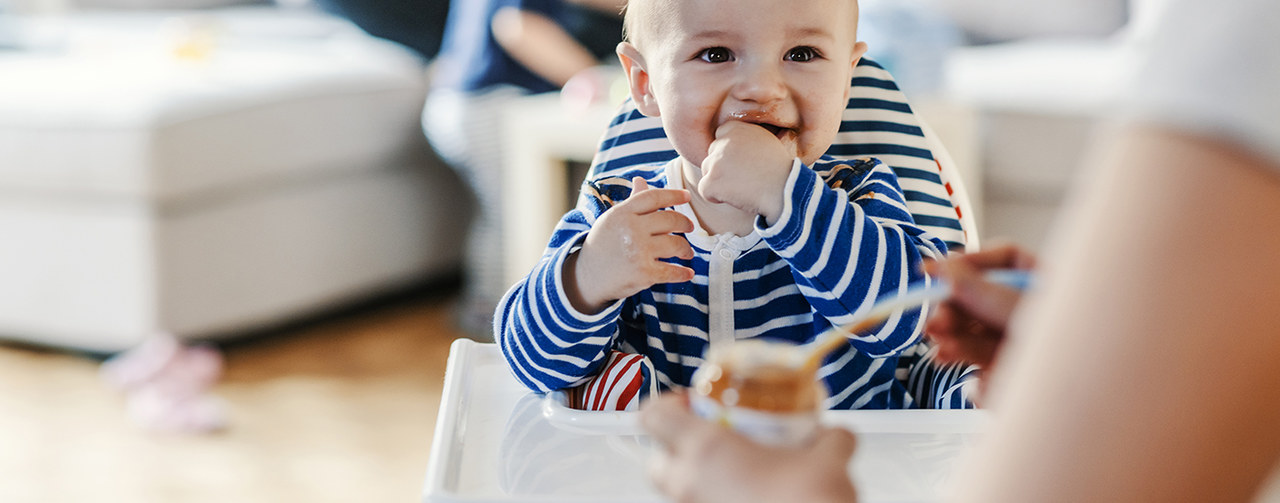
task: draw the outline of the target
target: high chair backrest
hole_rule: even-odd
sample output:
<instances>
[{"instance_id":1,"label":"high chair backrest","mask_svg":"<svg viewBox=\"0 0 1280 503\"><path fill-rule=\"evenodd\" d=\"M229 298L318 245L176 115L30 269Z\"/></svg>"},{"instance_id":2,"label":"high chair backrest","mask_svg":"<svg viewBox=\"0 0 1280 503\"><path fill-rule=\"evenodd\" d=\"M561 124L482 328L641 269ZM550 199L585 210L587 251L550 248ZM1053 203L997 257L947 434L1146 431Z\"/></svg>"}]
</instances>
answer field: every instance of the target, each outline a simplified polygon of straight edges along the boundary
<instances>
[{"instance_id":1,"label":"high chair backrest","mask_svg":"<svg viewBox=\"0 0 1280 503\"><path fill-rule=\"evenodd\" d=\"M949 250L977 249L977 237L970 203L958 171L936 137L915 114L890 74L874 61L863 58L855 68L849 99L839 132L827 154L837 158L875 157L891 167L898 177L910 212L921 228L946 242ZM675 158L677 154L663 131L660 119L641 115L628 98L610 123L591 165L588 178L620 171L639 165L662 162Z\"/></svg>"}]
</instances>

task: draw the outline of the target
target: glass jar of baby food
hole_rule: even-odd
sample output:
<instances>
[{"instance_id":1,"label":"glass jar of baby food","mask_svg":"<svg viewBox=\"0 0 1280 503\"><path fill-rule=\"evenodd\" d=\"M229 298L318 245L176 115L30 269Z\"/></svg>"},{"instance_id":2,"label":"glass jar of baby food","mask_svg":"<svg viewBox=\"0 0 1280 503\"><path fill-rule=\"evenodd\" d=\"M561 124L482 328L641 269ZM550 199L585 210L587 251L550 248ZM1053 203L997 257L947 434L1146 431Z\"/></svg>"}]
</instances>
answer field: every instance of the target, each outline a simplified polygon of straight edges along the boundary
<instances>
[{"instance_id":1,"label":"glass jar of baby food","mask_svg":"<svg viewBox=\"0 0 1280 503\"><path fill-rule=\"evenodd\" d=\"M816 371L805 367L802 353L797 346L786 343L751 339L709 349L703 365L693 375L690 396L691 408L701 417L725 424L758 442L771 445L801 445L811 440L818 429L820 412L827 393L824 385L817 380Z\"/></svg>"}]
</instances>

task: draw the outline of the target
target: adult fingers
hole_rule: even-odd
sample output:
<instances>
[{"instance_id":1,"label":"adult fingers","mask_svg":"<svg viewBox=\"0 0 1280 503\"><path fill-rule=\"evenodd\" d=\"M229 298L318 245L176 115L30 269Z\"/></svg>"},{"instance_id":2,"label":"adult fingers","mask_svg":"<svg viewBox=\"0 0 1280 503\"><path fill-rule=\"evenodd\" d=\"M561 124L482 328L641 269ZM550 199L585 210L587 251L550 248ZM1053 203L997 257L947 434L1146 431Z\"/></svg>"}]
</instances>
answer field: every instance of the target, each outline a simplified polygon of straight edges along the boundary
<instances>
[{"instance_id":1,"label":"adult fingers","mask_svg":"<svg viewBox=\"0 0 1280 503\"><path fill-rule=\"evenodd\" d=\"M957 323L957 314L954 308L948 303L945 302L940 304L935 308L926 321L925 330L927 336L938 338L953 337L955 328Z\"/></svg>"},{"instance_id":2,"label":"adult fingers","mask_svg":"<svg viewBox=\"0 0 1280 503\"><path fill-rule=\"evenodd\" d=\"M926 323L925 330L925 336L931 340L937 349L935 359L944 364L948 364L962 358L963 352L959 350L962 338L957 329L960 317L952 306L946 303L942 303Z\"/></svg>"},{"instance_id":3,"label":"adult fingers","mask_svg":"<svg viewBox=\"0 0 1280 503\"><path fill-rule=\"evenodd\" d=\"M824 428L817 436L816 440L817 458L822 459L835 459L846 460L852 457L856 448L856 438L852 432L842 428Z\"/></svg>"},{"instance_id":4,"label":"adult fingers","mask_svg":"<svg viewBox=\"0 0 1280 503\"><path fill-rule=\"evenodd\" d=\"M971 316L958 310L950 303L943 303L926 325L926 334L939 350L935 359L944 364L959 361L986 366L992 362L1003 338L1002 330L994 329Z\"/></svg>"},{"instance_id":5,"label":"adult fingers","mask_svg":"<svg viewBox=\"0 0 1280 503\"><path fill-rule=\"evenodd\" d=\"M1034 267L1036 261L1034 255L1015 244L1004 242L984 247L981 251L969 254L960 255L958 260L965 262L979 269L1010 268L1017 269L1029 269Z\"/></svg>"},{"instance_id":6,"label":"adult fingers","mask_svg":"<svg viewBox=\"0 0 1280 503\"><path fill-rule=\"evenodd\" d=\"M679 502L694 501L693 496L696 479L694 471L689 469L686 460L674 458L666 449L653 449L649 456L647 469L649 478L659 492L668 496Z\"/></svg>"},{"instance_id":7,"label":"adult fingers","mask_svg":"<svg viewBox=\"0 0 1280 503\"><path fill-rule=\"evenodd\" d=\"M945 275L951 279L953 287L953 293L950 300L959 306L969 315L994 328L1002 330L1007 326L1009 319L1021 298L1021 293L1014 289L987 281L976 267L964 261L957 260L941 263Z\"/></svg>"},{"instance_id":8,"label":"adult fingers","mask_svg":"<svg viewBox=\"0 0 1280 503\"><path fill-rule=\"evenodd\" d=\"M659 395L649 400L642 408L639 418L641 426L657 441L661 444L668 447L680 444L685 437L691 432L690 425L698 424L701 420L693 414L688 405L686 396L680 392L672 392Z\"/></svg>"},{"instance_id":9,"label":"adult fingers","mask_svg":"<svg viewBox=\"0 0 1280 503\"><path fill-rule=\"evenodd\" d=\"M650 452L647 464L647 469L648 475L653 484L664 494L670 494L675 489L671 487L673 479L673 471L670 456L664 449L655 449Z\"/></svg>"}]
</instances>

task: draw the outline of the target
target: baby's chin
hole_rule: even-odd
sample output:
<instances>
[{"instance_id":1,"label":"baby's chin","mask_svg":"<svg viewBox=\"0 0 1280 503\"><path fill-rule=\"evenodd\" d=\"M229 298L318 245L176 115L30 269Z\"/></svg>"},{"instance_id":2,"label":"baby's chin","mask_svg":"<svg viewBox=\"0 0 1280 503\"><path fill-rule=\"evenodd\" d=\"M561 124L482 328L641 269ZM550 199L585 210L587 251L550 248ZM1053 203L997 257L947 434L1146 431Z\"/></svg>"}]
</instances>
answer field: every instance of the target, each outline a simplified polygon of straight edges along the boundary
<instances>
[{"instance_id":1,"label":"baby's chin","mask_svg":"<svg viewBox=\"0 0 1280 503\"><path fill-rule=\"evenodd\" d=\"M818 149L816 148L808 149L802 152L797 151L800 149L793 150L794 154L793 158L799 158L801 162L807 166L811 166L821 158L829 147L828 145L827 148Z\"/></svg>"}]
</instances>

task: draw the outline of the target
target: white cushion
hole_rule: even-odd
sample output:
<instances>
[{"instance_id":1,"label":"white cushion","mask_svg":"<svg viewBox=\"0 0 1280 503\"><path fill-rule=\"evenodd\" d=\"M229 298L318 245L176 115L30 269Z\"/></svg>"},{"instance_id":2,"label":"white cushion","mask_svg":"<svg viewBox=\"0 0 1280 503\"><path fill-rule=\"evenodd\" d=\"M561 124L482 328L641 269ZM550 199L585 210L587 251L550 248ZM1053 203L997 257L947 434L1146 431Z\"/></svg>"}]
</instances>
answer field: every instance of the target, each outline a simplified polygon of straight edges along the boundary
<instances>
[{"instance_id":1,"label":"white cushion","mask_svg":"<svg viewBox=\"0 0 1280 503\"><path fill-rule=\"evenodd\" d=\"M173 15L132 16L127 23L100 17L69 24L60 45L51 50L0 52L0 152L0 190L76 195L91 194L167 200L299 177L322 171L379 168L405 148L414 137L426 84L422 64L400 48L356 33L330 29L297 38L297 25L281 24L285 36L267 36L258 25L246 33L228 29L236 15L233 11L198 21L203 24L176 30ZM205 59L179 59L173 52L185 42L197 42L209 35L216 45Z\"/></svg>"},{"instance_id":2,"label":"white cushion","mask_svg":"<svg viewBox=\"0 0 1280 503\"><path fill-rule=\"evenodd\" d=\"M241 335L456 269L468 215L467 191L448 167L430 157L418 121L425 92L423 67L407 50L366 36L348 23L329 17L268 8L217 12L196 19L152 12L19 21L19 29L7 32L28 51L0 51L0 228L6 232L0 263L0 338L104 352L129 348L157 330L185 338L214 338ZM174 48L198 49L203 36L212 36L217 47L204 58L175 59Z\"/></svg>"}]
</instances>

